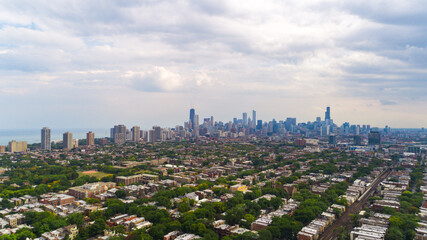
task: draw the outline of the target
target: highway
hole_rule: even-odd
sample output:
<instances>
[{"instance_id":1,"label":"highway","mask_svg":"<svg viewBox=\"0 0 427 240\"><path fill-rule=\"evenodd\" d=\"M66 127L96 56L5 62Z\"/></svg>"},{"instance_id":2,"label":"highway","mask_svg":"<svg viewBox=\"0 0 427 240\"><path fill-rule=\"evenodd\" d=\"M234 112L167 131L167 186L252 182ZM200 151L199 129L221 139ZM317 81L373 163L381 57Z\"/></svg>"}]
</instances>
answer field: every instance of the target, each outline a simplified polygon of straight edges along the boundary
<instances>
[{"instance_id":1,"label":"highway","mask_svg":"<svg viewBox=\"0 0 427 240\"><path fill-rule=\"evenodd\" d=\"M375 190L379 183L383 181L384 179L388 177L391 172L391 168L389 168L382 172L365 192L358 200L348 207L347 211L344 213L330 226L321 234L319 240L331 240L336 239L340 231L333 231L340 227L346 227L348 223L352 221L350 214L356 214L360 212L367 201L372 194Z\"/></svg>"}]
</instances>

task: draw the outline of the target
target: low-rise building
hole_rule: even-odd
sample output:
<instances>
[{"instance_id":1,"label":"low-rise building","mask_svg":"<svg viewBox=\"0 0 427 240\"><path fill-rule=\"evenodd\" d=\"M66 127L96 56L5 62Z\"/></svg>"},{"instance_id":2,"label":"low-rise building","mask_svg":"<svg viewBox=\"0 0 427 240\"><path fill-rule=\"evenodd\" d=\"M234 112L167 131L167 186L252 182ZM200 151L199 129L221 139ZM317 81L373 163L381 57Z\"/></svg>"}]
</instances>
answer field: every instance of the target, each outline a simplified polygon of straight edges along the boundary
<instances>
[{"instance_id":1,"label":"low-rise building","mask_svg":"<svg viewBox=\"0 0 427 240\"><path fill-rule=\"evenodd\" d=\"M235 185L234 185L230 187L230 191L233 193L237 191L246 192L248 189L249 188L245 185L241 184L237 184Z\"/></svg>"},{"instance_id":2,"label":"low-rise building","mask_svg":"<svg viewBox=\"0 0 427 240\"><path fill-rule=\"evenodd\" d=\"M95 197L95 195L101 194L109 189L117 187L115 182L98 182L96 183L84 184L84 185L76 187L69 188L68 193L69 195L73 196L78 199L91 198Z\"/></svg>"}]
</instances>

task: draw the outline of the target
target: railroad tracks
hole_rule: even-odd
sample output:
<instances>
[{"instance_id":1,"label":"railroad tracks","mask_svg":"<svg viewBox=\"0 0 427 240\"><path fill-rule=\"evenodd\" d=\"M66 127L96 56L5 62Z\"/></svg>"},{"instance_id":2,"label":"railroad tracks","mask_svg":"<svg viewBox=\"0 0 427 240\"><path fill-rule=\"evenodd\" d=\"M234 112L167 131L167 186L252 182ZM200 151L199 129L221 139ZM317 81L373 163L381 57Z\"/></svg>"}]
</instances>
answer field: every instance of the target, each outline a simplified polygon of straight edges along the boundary
<instances>
[{"instance_id":1,"label":"railroad tracks","mask_svg":"<svg viewBox=\"0 0 427 240\"><path fill-rule=\"evenodd\" d=\"M352 220L350 214L356 214L360 212L372 193L374 192L379 183L383 181L384 179L388 177L392 170L393 169L389 168L382 172L365 192L365 193L361 195L357 201L348 207L347 211L344 213L330 226L320 235L319 240L332 240L337 238L339 231L335 231L335 229L346 226Z\"/></svg>"}]
</instances>

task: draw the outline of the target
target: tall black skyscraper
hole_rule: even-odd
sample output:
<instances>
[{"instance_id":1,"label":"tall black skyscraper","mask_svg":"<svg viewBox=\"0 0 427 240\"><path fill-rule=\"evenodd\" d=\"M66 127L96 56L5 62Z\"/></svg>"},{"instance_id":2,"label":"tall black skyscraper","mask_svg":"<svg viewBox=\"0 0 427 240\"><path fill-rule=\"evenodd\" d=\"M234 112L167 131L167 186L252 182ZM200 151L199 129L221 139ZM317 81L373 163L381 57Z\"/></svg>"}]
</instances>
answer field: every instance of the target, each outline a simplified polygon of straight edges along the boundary
<instances>
[{"instance_id":1,"label":"tall black skyscraper","mask_svg":"<svg viewBox=\"0 0 427 240\"><path fill-rule=\"evenodd\" d=\"M331 119L330 114L330 108L329 105L326 109L325 116L325 121L328 120L330 120Z\"/></svg>"},{"instance_id":2,"label":"tall black skyscraper","mask_svg":"<svg viewBox=\"0 0 427 240\"><path fill-rule=\"evenodd\" d=\"M192 108L190 110L190 115L189 119L191 127L190 125L191 130L192 129L194 129L195 117L195 110L196 109Z\"/></svg>"}]
</instances>

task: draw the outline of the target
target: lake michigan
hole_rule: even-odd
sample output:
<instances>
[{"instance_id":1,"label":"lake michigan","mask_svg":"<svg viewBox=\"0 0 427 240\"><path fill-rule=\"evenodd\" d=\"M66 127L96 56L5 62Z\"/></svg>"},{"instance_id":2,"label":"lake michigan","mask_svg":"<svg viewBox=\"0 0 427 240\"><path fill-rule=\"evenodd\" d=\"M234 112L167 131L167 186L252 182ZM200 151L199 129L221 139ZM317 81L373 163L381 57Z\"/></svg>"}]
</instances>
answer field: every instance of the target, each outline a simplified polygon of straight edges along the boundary
<instances>
[{"instance_id":1,"label":"lake michigan","mask_svg":"<svg viewBox=\"0 0 427 240\"><path fill-rule=\"evenodd\" d=\"M12 140L21 141L27 141L28 144L37 143L41 143L41 129L0 129L0 145L5 146ZM95 133L95 138L109 137L110 133L110 129L91 129L87 128L75 129L57 129L51 128L51 141L63 140L63 133L68 131L72 133L74 139L85 139L87 132L91 131Z\"/></svg>"}]
</instances>

